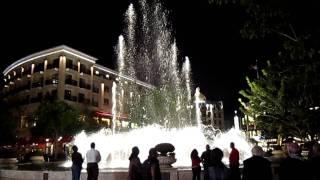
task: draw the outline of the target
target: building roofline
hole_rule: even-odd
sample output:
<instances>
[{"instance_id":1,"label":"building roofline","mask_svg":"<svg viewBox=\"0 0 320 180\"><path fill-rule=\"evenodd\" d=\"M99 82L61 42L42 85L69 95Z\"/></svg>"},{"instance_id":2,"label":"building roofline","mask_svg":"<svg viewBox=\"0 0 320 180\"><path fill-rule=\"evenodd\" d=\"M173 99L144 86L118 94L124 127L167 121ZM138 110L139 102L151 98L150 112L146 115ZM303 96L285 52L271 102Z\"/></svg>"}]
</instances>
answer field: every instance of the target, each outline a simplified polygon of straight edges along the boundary
<instances>
[{"instance_id":1,"label":"building roofline","mask_svg":"<svg viewBox=\"0 0 320 180\"><path fill-rule=\"evenodd\" d=\"M96 68L109 73L120 77L133 82L140 85L151 89L156 88L152 85L139 80L125 75L121 75L116 71L111 69L98 64L96 64L92 65Z\"/></svg>"},{"instance_id":2,"label":"building roofline","mask_svg":"<svg viewBox=\"0 0 320 180\"><path fill-rule=\"evenodd\" d=\"M39 58L54 54L62 52L64 52L75 56L90 62L93 63L95 63L98 59L94 57L67 46L65 45L61 45L55 47L34 53L18 60L7 67L3 72L4 75L7 75L10 71L23 64Z\"/></svg>"}]
</instances>

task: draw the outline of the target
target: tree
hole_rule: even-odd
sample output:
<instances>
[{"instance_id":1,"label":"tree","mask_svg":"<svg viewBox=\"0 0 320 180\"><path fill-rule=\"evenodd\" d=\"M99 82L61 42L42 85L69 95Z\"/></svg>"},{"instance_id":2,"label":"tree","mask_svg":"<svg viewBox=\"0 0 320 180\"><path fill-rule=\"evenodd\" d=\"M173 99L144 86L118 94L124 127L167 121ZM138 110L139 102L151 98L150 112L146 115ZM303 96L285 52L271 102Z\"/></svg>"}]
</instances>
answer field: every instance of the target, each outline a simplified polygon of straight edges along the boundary
<instances>
[{"instance_id":1,"label":"tree","mask_svg":"<svg viewBox=\"0 0 320 180\"><path fill-rule=\"evenodd\" d=\"M8 103L3 99L5 99L4 96L3 92L4 91L0 92L0 130L1 134L0 139L0 145L9 144L14 144L16 140L16 135L17 123L12 115L12 111L11 113ZM2 89L3 90L5 86L4 77L2 73L0 76L0 89Z\"/></svg>"},{"instance_id":2,"label":"tree","mask_svg":"<svg viewBox=\"0 0 320 180\"><path fill-rule=\"evenodd\" d=\"M246 114L255 118L260 127L270 134L292 135L304 138L310 135L312 140L317 134L319 138L320 125L319 121L320 115L319 109L320 103L319 91L320 93L319 66L320 53L319 49L320 25L315 23L319 13L318 2L313 0L304 3L291 1L263 0L259 1L255 0L210 0L211 3L220 5L227 4L234 4L241 7L245 12L245 19L243 25L240 31L242 37L246 39L266 40L270 42L268 49L274 48L272 51L262 55L269 59L261 71L258 79L247 79L248 88L239 92L245 99L242 103L242 111Z\"/></svg>"},{"instance_id":3,"label":"tree","mask_svg":"<svg viewBox=\"0 0 320 180\"><path fill-rule=\"evenodd\" d=\"M11 112L9 111L8 106L6 103L1 100L0 105L0 130L1 134L0 139L0 143L1 145L6 144L14 144L16 140L16 133L17 123L13 117L11 116Z\"/></svg>"},{"instance_id":4,"label":"tree","mask_svg":"<svg viewBox=\"0 0 320 180\"><path fill-rule=\"evenodd\" d=\"M40 104L34 115L36 121L36 125L33 129L33 134L52 138L54 146L54 158L56 159L58 154L57 147L58 137L68 135L73 135L78 132L82 129L82 123L79 118L79 114L77 110L66 103L61 101L45 101Z\"/></svg>"}]
</instances>

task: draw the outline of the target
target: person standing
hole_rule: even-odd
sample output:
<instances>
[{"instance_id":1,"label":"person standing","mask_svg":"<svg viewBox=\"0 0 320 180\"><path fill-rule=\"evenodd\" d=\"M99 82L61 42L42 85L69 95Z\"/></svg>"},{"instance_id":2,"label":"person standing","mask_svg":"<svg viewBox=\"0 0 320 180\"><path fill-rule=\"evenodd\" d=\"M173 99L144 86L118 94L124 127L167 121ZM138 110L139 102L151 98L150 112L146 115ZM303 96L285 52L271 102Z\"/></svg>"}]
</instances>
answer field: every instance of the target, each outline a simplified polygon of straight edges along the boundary
<instances>
[{"instance_id":1,"label":"person standing","mask_svg":"<svg viewBox=\"0 0 320 180\"><path fill-rule=\"evenodd\" d=\"M129 167L128 180L140 180L142 179L141 168L141 162L138 156L139 154L139 150L137 146L135 146L132 148L132 152L129 158L130 164L129 162Z\"/></svg>"},{"instance_id":2,"label":"person standing","mask_svg":"<svg viewBox=\"0 0 320 180\"><path fill-rule=\"evenodd\" d=\"M229 169L225 166L223 162L222 163L223 154L222 150L218 148L216 148L211 151L211 161L212 161L209 167L208 166L209 178L211 180L229 180L230 178L230 174Z\"/></svg>"},{"instance_id":3,"label":"person standing","mask_svg":"<svg viewBox=\"0 0 320 180\"><path fill-rule=\"evenodd\" d=\"M207 144L206 147L206 151L203 152L201 156L201 160L204 168L204 180L209 180L209 175L208 168L210 165L210 156L211 152L209 144Z\"/></svg>"},{"instance_id":4,"label":"person standing","mask_svg":"<svg viewBox=\"0 0 320 180\"><path fill-rule=\"evenodd\" d=\"M83 159L81 153L78 152L78 150L77 146L74 145L72 148L73 152L71 156L72 158L72 165L71 170L72 168L72 180L79 180L80 178L81 171L82 167Z\"/></svg>"},{"instance_id":5,"label":"person standing","mask_svg":"<svg viewBox=\"0 0 320 180\"><path fill-rule=\"evenodd\" d=\"M310 179L309 175L310 175L307 170L307 165L304 161L300 154L300 148L298 144L296 143L290 143L287 145L288 157L283 160L280 164L279 171L279 179L282 180L295 180Z\"/></svg>"},{"instance_id":6,"label":"person standing","mask_svg":"<svg viewBox=\"0 0 320 180\"><path fill-rule=\"evenodd\" d=\"M320 165L320 145L316 143L316 144L313 145L313 151L312 155L313 154L309 161L310 161L310 169L311 173L310 175L312 176L312 180L319 180L320 178L320 173L319 169Z\"/></svg>"},{"instance_id":7,"label":"person standing","mask_svg":"<svg viewBox=\"0 0 320 180\"><path fill-rule=\"evenodd\" d=\"M143 169L143 171L142 176L144 177L143 180L161 180L161 173L160 168L159 161L157 158L158 154L155 148L151 148L149 151L149 155L147 159L146 159L142 165Z\"/></svg>"},{"instance_id":8,"label":"person standing","mask_svg":"<svg viewBox=\"0 0 320 180\"><path fill-rule=\"evenodd\" d=\"M253 156L249 158L244 161L243 175L242 179L245 180L258 180L256 179L263 180L272 180L271 164L270 161L263 157L263 153L264 153L261 147L259 146L254 146L251 151Z\"/></svg>"},{"instance_id":9,"label":"person standing","mask_svg":"<svg viewBox=\"0 0 320 180\"><path fill-rule=\"evenodd\" d=\"M201 160L199 156L198 157L198 152L195 148L191 153L192 168L193 178L191 179L196 180L200 180L201 169L200 162L201 164Z\"/></svg>"},{"instance_id":10,"label":"person standing","mask_svg":"<svg viewBox=\"0 0 320 180\"><path fill-rule=\"evenodd\" d=\"M240 180L239 162L239 152L235 147L235 145L232 141L230 144L231 152L229 158L230 175L230 179L233 180Z\"/></svg>"},{"instance_id":11,"label":"person standing","mask_svg":"<svg viewBox=\"0 0 320 180\"><path fill-rule=\"evenodd\" d=\"M87 180L97 180L98 178L99 171L98 166L98 164L101 160L100 152L99 151L95 149L95 144L93 141L90 146L91 146L91 149L87 151L86 155L87 165L87 171L88 175Z\"/></svg>"}]
</instances>

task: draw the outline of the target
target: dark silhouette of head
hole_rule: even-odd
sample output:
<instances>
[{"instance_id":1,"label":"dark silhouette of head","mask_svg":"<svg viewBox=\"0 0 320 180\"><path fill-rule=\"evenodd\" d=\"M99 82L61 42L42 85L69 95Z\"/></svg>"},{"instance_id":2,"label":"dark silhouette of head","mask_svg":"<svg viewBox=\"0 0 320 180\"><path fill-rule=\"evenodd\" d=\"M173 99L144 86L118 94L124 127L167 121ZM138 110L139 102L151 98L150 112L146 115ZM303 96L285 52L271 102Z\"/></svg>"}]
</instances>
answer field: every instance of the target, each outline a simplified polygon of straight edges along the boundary
<instances>
[{"instance_id":1,"label":"dark silhouette of head","mask_svg":"<svg viewBox=\"0 0 320 180\"><path fill-rule=\"evenodd\" d=\"M223 152L222 150L218 148L214 148L211 153L212 153L211 156L211 157L213 164L217 164L221 163L223 156Z\"/></svg>"},{"instance_id":2,"label":"dark silhouette of head","mask_svg":"<svg viewBox=\"0 0 320 180\"><path fill-rule=\"evenodd\" d=\"M95 143L93 141L90 146L91 146L92 149L96 148L95 147Z\"/></svg>"},{"instance_id":3,"label":"dark silhouette of head","mask_svg":"<svg viewBox=\"0 0 320 180\"><path fill-rule=\"evenodd\" d=\"M320 144L317 144L317 143L313 145L313 150L314 156L320 156Z\"/></svg>"},{"instance_id":4,"label":"dark silhouette of head","mask_svg":"<svg viewBox=\"0 0 320 180\"><path fill-rule=\"evenodd\" d=\"M300 148L298 144L296 143L292 143L294 142L287 144L287 149L290 156L291 153L291 155L295 154L299 154L300 150Z\"/></svg>"},{"instance_id":5,"label":"dark silhouette of head","mask_svg":"<svg viewBox=\"0 0 320 180\"><path fill-rule=\"evenodd\" d=\"M135 145L132 149L131 156L130 154L129 160L132 160L133 158L137 158L139 154L139 148L136 146Z\"/></svg>"},{"instance_id":6,"label":"dark silhouette of head","mask_svg":"<svg viewBox=\"0 0 320 180\"><path fill-rule=\"evenodd\" d=\"M73 146L72 147L73 152L78 152L78 147L75 145Z\"/></svg>"},{"instance_id":7,"label":"dark silhouette of head","mask_svg":"<svg viewBox=\"0 0 320 180\"><path fill-rule=\"evenodd\" d=\"M198 156L198 151L195 149L193 149L191 153L191 158L194 158Z\"/></svg>"},{"instance_id":8,"label":"dark silhouette of head","mask_svg":"<svg viewBox=\"0 0 320 180\"><path fill-rule=\"evenodd\" d=\"M262 148L262 147L256 145L256 146L253 147L251 151L253 156L261 156L261 158L264 154L264 152Z\"/></svg>"},{"instance_id":9,"label":"dark silhouette of head","mask_svg":"<svg viewBox=\"0 0 320 180\"><path fill-rule=\"evenodd\" d=\"M231 142L230 144L230 148L233 148L231 149L235 148L235 146L234 142Z\"/></svg>"},{"instance_id":10,"label":"dark silhouette of head","mask_svg":"<svg viewBox=\"0 0 320 180\"><path fill-rule=\"evenodd\" d=\"M149 151L149 157L148 155L149 160L151 158L157 158L158 154L155 148L151 148Z\"/></svg>"},{"instance_id":11,"label":"dark silhouette of head","mask_svg":"<svg viewBox=\"0 0 320 180\"><path fill-rule=\"evenodd\" d=\"M210 145L208 143L206 146L206 150L209 151L210 149Z\"/></svg>"}]
</instances>

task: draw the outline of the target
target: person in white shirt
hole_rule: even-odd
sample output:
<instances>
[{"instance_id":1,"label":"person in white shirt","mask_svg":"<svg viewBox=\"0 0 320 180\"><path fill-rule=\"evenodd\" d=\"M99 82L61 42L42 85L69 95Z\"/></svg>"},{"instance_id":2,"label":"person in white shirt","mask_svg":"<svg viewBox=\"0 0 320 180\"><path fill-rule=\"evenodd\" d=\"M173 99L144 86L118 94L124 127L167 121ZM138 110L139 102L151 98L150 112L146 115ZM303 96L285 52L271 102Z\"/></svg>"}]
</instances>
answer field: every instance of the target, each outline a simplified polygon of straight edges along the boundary
<instances>
[{"instance_id":1,"label":"person in white shirt","mask_svg":"<svg viewBox=\"0 0 320 180\"><path fill-rule=\"evenodd\" d=\"M99 171L98 167L98 163L99 163L101 159L100 152L97 150L95 150L95 144L93 141L91 144L91 149L87 151L86 155L87 167L87 180L97 180L98 178Z\"/></svg>"}]
</instances>

